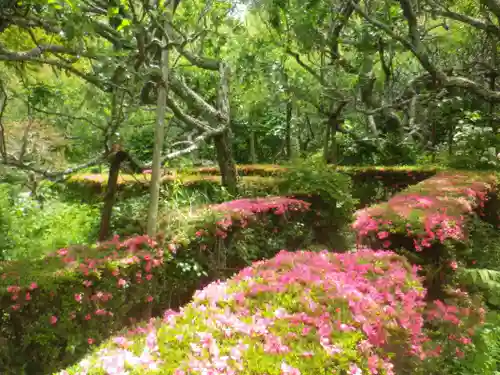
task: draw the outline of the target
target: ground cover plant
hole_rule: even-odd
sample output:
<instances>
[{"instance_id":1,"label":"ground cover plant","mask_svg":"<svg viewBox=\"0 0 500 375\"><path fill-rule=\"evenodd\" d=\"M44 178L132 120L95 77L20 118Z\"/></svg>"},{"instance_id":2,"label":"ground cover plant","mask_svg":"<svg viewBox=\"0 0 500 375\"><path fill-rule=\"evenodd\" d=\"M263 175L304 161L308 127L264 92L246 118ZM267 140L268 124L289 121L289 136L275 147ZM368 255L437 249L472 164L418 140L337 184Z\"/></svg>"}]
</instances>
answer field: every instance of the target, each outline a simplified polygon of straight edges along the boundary
<instances>
[{"instance_id":1,"label":"ground cover plant","mask_svg":"<svg viewBox=\"0 0 500 375\"><path fill-rule=\"evenodd\" d=\"M35 259L42 257L48 252L58 248L72 245L94 243L97 237L99 218L99 210L96 206L67 202L63 202L52 196L47 196L41 201L29 194L19 195L19 189L5 184L0 184L0 260Z\"/></svg>"},{"instance_id":2,"label":"ground cover plant","mask_svg":"<svg viewBox=\"0 0 500 375\"><path fill-rule=\"evenodd\" d=\"M188 301L194 290L216 278L224 278L255 260L272 256L287 246L297 246L307 244L310 230L305 219L309 213L309 202L280 197L273 197L230 202L203 210L188 223L170 230L171 237L152 239L146 236L137 236L124 240L116 239L98 245L63 248L43 259L0 263L0 303L2 310L0 325L0 367L3 373L11 374L49 372L78 358L91 346L126 324L158 314L166 308L179 306Z\"/></svg>"},{"instance_id":3,"label":"ground cover plant","mask_svg":"<svg viewBox=\"0 0 500 375\"><path fill-rule=\"evenodd\" d=\"M270 260L257 262L226 282L215 282L195 294L192 302L177 312L166 311L162 320L151 321L148 325L126 332L106 342L78 364L58 373L60 375L147 374L165 373L172 374L304 374L404 374L417 370L428 357L434 357L440 353L429 341L424 326L426 312L425 291L417 274L417 268L409 265L405 259L391 252L364 250L355 253L337 254L329 252L281 252ZM427 314L437 320L459 319L462 330L472 329L479 323L470 316L462 318L460 309L439 302L436 309L428 309Z\"/></svg>"}]
</instances>

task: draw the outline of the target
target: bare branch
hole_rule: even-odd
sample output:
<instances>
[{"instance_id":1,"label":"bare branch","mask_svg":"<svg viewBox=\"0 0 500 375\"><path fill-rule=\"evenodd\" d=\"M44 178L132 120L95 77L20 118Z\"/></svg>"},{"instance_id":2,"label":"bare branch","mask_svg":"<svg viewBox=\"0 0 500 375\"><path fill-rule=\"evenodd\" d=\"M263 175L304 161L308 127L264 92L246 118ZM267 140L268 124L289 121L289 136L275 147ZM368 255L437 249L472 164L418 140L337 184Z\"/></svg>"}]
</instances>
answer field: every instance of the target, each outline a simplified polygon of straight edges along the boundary
<instances>
[{"instance_id":1,"label":"bare branch","mask_svg":"<svg viewBox=\"0 0 500 375\"><path fill-rule=\"evenodd\" d=\"M213 106L208 103L197 93L187 86L185 82L181 79L172 74L171 74L169 78L170 88L176 95L183 99L186 104L191 107L201 112L206 116L212 120L216 122L225 122L227 119L227 115L223 113L214 108Z\"/></svg>"},{"instance_id":2,"label":"bare branch","mask_svg":"<svg viewBox=\"0 0 500 375\"><path fill-rule=\"evenodd\" d=\"M58 112L48 111L40 108L34 107L32 107L32 110L52 116L56 116L65 117L74 120L80 121L84 121L101 130L105 130L102 126L91 120L86 117L73 116L68 114Z\"/></svg>"},{"instance_id":3,"label":"bare branch","mask_svg":"<svg viewBox=\"0 0 500 375\"><path fill-rule=\"evenodd\" d=\"M299 54L295 52L294 53L291 49L287 48L285 51L287 54L295 58L296 62L304 69L314 77L320 84L324 86L325 82L323 78L311 67L302 61Z\"/></svg>"},{"instance_id":4,"label":"bare branch","mask_svg":"<svg viewBox=\"0 0 500 375\"><path fill-rule=\"evenodd\" d=\"M191 116L182 111L178 105L171 97L167 97L167 104L177 118L183 122L187 125L193 127L198 128L204 131L210 131L214 129L207 123Z\"/></svg>"},{"instance_id":5,"label":"bare branch","mask_svg":"<svg viewBox=\"0 0 500 375\"><path fill-rule=\"evenodd\" d=\"M105 160L105 156L100 156L89 161L85 163L74 167L68 168L62 171L56 171L44 170L21 162L16 158L11 156L4 160L0 164L17 168L23 170L30 171L38 174L46 178L50 179L54 179L65 176L86 168L100 164Z\"/></svg>"},{"instance_id":6,"label":"bare branch","mask_svg":"<svg viewBox=\"0 0 500 375\"><path fill-rule=\"evenodd\" d=\"M39 57L45 53L59 53L77 56L89 57L90 58L95 57L95 55L82 51L78 52L60 45L42 44L30 50L18 52L9 51L0 45L0 60L9 61L30 61L34 59Z\"/></svg>"},{"instance_id":7,"label":"bare branch","mask_svg":"<svg viewBox=\"0 0 500 375\"><path fill-rule=\"evenodd\" d=\"M413 52L414 51L414 47L408 40L401 36L400 36L393 31L390 26L375 19L371 17L363 10L352 0L350 0L356 12L364 18L370 23L387 33L391 38L401 43L405 47Z\"/></svg>"},{"instance_id":8,"label":"bare branch","mask_svg":"<svg viewBox=\"0 0 500 375\"><path fill-rule=\"evenodd\" d=\"M473 93L491 102L500 102L500 92L488 89L482 85L467 78L458 76L448 76L441 70L436 67L432 62L424 46L423 46L418 28L417 19L410 0L399 0L404 15L407 20L408 26L408 32L411 42L394 33L389 26L371 17L365 12L355 5L355 10L370 23L385 32L395 40L400 42L405 47L410 50L419 61L422 66L430 75L434 82L441 84L442 87L451 88L461 88ZM496 2L497 0L490 0Z\"/></svg>"},{"instance_id":9,"label":"bare branch","mask_svg":"<svg viewBox=\"0 0 500 375\"><path fill-rule=\"evenodd\" d=\"M205 132L194 139L189 146L183 149L169 153L163 157L163 162L183 155L188 154L196 150L205 142L209 139L226 131L226 126L222 126L209 131Z\"/></svg>"},{"instance_id":10,"label":"bare branch","mask_svg":"<svg viewBox=\"0 0 500 375\"><path fill-rule=\"evenodd\" d=\"M500 27L494 24L490 23L486 23L476 18L474 18L464 14L454 12L449 10L439 9L432 9L436 14L468 25L473 27L484 31L490 34L497 35L495 36L500 37Z\"/></svg>"}]
</instances>

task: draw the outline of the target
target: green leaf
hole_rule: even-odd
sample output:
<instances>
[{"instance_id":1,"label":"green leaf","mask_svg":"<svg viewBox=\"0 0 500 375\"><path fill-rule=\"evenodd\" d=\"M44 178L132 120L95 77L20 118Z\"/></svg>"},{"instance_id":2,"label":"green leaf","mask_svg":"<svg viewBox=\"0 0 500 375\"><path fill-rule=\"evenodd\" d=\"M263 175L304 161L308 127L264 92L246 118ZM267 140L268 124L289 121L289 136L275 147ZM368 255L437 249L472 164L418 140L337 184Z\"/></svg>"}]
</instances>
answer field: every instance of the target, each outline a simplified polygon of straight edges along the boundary
<instances>
[{"instance_id":1,"label":"green leaf","mask_svg":"<svg viewBox=\"0 0 500 375\"><path fill-rule=\"evenodd\" d=\"M123 29L131 24L131 21L128 19L123 19L120 25L118 26L117 31L119 31L123 30Z\"/></svg>"}]
</instances>

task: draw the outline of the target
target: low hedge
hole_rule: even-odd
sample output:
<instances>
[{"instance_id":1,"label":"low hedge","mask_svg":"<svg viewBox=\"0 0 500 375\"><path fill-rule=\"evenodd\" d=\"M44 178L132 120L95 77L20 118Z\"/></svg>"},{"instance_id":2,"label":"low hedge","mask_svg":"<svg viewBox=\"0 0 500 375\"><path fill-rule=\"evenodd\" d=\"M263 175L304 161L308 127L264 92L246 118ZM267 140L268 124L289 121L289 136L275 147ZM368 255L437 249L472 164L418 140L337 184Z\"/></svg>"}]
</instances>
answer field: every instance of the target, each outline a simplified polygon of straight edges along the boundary
<instances>
[{"instance_id":1,"label":"low hedge","mask_svg":"<svg viewBox=\"0 0 500 375\"><path fill-rule=\"evenodd\" d=\"M447 274L451 274L464 259L469 248L467 244L469 227L476 217L498 225L498 179L495 174L487 173L457 172L445 172L428 179L394 196L386 202L358 211L353 227L357 235L358 245L365 246L376 249L399 249L412 260L427 267L427 284L433 296L439 296Z\"/></svg>"},{"instance_id":2,"label":"low hedge","mask_svg":"<svg viewBox=\"0 0 500 375\"><path fill-rule=\"evenodd\" d=\"M277 197L240 201L236 205L244 210L236 210L233 203L201 210L182 225L172 238L167 239L138 236L121 241L117 238L109 242L90 247L77 247L62 249L42 260L0 263L0 374L47 374L73 362L91 346L101 341L126 324L158 314L166 308L174 308L188 301L194 290L214 279L226 277L254 260L272 256L287 246L301 246L308 243L308 227L309 203L298 200Z\"/></svg>"},{"instance_id":3,"label":"low hedge","mask_svg":"<svg viewBox=\"0 0 500 375\"><path fill-rule=\"evenodd\" d=\"M418 167L414 166L384 167L371 166L366 167L335 166L323 165L318 168L325 172L335 172L348 175L353 182L353 195L360 201L358 206L363 207L376 201L385 200L391 195L411 185L415 184L436 174L441 169L437 167ZM275 165L239 165L237 169L240 176L240 189L243 195L262 194L268 191L279 193L279 186L283 179L298 167L294 165L285 166ZM168 190L169 185L175 182L181 184L184 188L200 190L210 197L216 197L221 181L218 167L201 167L176 170L168 170L163 179L164 186ZM104 193L107 179L107 175L96 174L84 175L77 174L68 179L64 185L57 184L53 188L88 202L101 199ZM118 187L119 194L123 198L144 194L148 188L151 174L128 175L124 174L119 176Z\"/></svg>"},{"instance_id":4,"label":"low hedge","mask_svg":"<svg viewBox=\"0 0 500 375\"><path fill-rule=\"evenodd\" d=\"M441 346L431 341L424 327L426 317L434 321L457 320L463 332L477 324L476 317L466 317L462 314L465 310L440 302L426 313L425 291L416 272L403 258L393 253L363 250L352 254L317 253L302 251L294 253L281 252L273 259L256 263L225 283L215 282L195 294L193 301L178 312L166 311L162 320L151 320L147 326L141 326L117 336L103 344L78 364L60 372L59 375L164 374L186 375L197 374L267 374L271 375L364 374L390 375L394 374L415 373L427 359L442 355ZM461 335L459 340L448 340L449 331L442 331L446 341L455 342L454 349L466 346Z\"/></svg>"},{"instance_id":5,"label":"low hedge","mask_svg":"<svg viewBox=\"0 0 500 375\"><path fill-rule=\"evenodd\" d=\"M69 200L74 200L89 203L97 203L102 201L106 190L107 182L107 175L94 174L92 175L78 175L71 176L65 183L50 183L50 188ZM210 199L216 201L220 199L221 180L220 176L210 175L185 175L177 174L175 175L167 175L162 178L162 183L163 191L168 195L170 190L180 186L184 189L191 190L195 190L203 193ZM138 175L123 174L119 176L117 190L118 199L125 199L140 196L148 193L149 188L150 174ZM249 176L240 178L239 183L240 190L249 195L255 194L262 195L264 191L277 191L276 186L280 180L272 177Z\"/></svg>"}]
</instances>

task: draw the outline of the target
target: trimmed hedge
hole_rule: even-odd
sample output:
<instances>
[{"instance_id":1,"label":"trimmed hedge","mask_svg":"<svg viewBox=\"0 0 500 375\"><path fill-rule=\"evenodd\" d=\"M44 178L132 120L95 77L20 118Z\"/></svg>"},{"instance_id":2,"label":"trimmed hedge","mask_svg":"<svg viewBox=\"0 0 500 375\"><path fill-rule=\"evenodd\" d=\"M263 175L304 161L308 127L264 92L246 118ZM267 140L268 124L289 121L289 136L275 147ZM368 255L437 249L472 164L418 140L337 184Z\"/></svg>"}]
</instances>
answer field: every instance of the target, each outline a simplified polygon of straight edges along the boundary
<instances>
[{"instance_id":1,"label":"trimmed hedge","mask_svg":"<svg viewBox=\"0 0 500 375\"><path fill-rule=\"evenodd\" d=\"M273 259L256 263L225 283L215 282L196 294L193 301L178 312L166 311L162 320L152 320L149 324L124 333L108 341L78 364L60 372L59 375L166 374L184 375L199 374L267 374L271 375L364 374L386 375L412 373L428 358L440 355L442 349L431 342L424 328L425 314L425 290L422 286L415 267L411 267L404 258L393 253L363 250L352 254L315 253L303 251L292 253L282 251ZM464 331L476 323L462 316L464 310L440 302L426 316L434 321L457 320ZM442 335L449 341L446 330ZM454 347L466 346L462 343Z\"/></svg>"},{"instance_id":2,"label":"trimmed hedge","mask_svg":"<svg viewBox=\"0 0 500 375\"><path fill-rule=\"evenodd\" d=\"M457 268L457 262L464 261L464 255L467 251L468 230L474 218L478 217L498 225L498 188L499 181L496 174L464 172L445 172L426 180L394 196L386 202L358 211L353 227L356 232L359 245L364 245L376 249L399 249L412 260L427 266L428 284L432 296L439 296L444 283L445 275Z\"/></svg>"},{"instance_id":3,"label":"trimmed hedge","mask_svg":"<svg viewBox=\"0 0 500 375\"><path fill-rule=\"evenodd\" d=\"M94 203L102 201L107 185L107 175L101 175L97 174L89 175L79 175L77 174L69 178L64 184L58 183L50 183L50 187L70 200L74 200ZM162 178L162 184L168 196L168 191L176 185L189 190L195 190L203 193L210 199L215 201L219 200L221 184L221 180L220 176L205 175L184 175L177 174L173 175L167 175ZM123 199L140 196L148 193L150 177L148 174L138 175L121 174L118 181L117 192L119 199ZM272 177L249 176L240 178L239 183L240 189L250 195L255 194L262 195L264 191L268 191L277 192L276 185L280 180Z\"/></svg>"},{"instance_id":4,"label":"trimmed hedge","mask_svg":"<svg viewBox=\"0 0 500 375\"><path fill-rule=\"evenodd\" d=\"M365 206L374 202L387 199L392 194L432 176L440 171L440 167L418 167L414 166L386 167L356 167L323 165L321 169L348 175L353 180L353 195L360 200L359 206ZM240 176L240 187L245 195L260 195L270 191L279 195L279 185L287 175L298 166L260 165L239 165L237 169ZM169 170L167 175L163 177L163 182L166 187L175 182L180 184L185 188L203 191L208 197L215 197L221 182L218 167L203 167L177 170ZM93 201L104 193L108 175L92 174L90 175L75 175L69 178L65 185L57 185L54 187L86 201ZM118 189L122 198L140 195L146 193L149 185L150 174L126 175L119 176Z\"/></svg>"},{"instance_id":5,"label":"trimmed hedge","mask_svg":"<svg viewBox=\"0 0 500 375\"><path fill-rule=\"evenodd\" d=\"M201 211L180 229L172 239L152 239L145 236L138 236L122 241L118 239L91 247L77 247L62 249L42 260L0 263L0 374L46 374L75 361L92 345L99 342L127 324L159 314L165 309L178 307L189 300L194 290L214 279L226 277L257 259L273 256L280 250L289 246L302 246L308 243L308 227L309 203L298 200L276 197L237 202L241 210L234 210L235 202Z\"/></svg>"}]
</instances>

